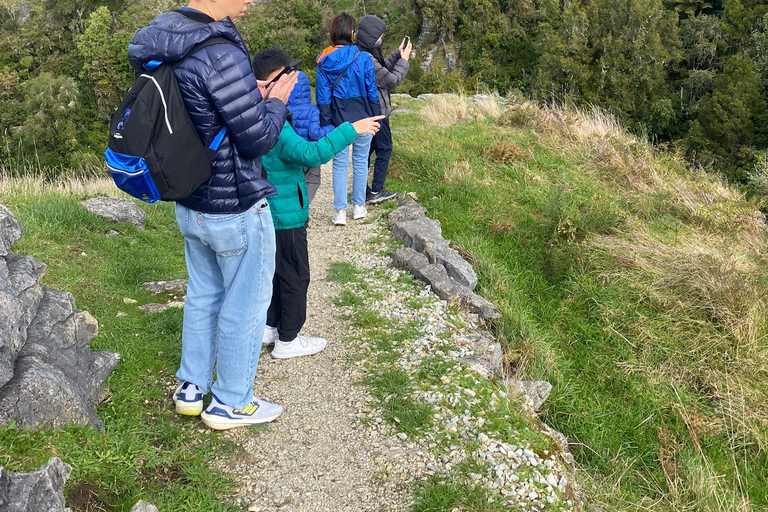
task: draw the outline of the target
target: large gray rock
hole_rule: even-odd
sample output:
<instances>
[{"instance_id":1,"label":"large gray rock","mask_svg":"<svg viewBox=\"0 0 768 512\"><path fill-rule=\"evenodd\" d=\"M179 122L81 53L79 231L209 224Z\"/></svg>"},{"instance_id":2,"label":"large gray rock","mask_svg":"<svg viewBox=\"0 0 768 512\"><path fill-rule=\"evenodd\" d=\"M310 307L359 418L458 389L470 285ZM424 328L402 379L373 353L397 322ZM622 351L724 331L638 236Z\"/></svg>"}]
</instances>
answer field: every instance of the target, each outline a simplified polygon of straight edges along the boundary
<instances>
[{"instance_id":1,"label":"large gray rock","mask_svg":"<svg viewBox=\"0 0 768 512\"><path fill-rule=\"evenodd\" d=\"M420 217L424 217L426 214L426 210L420 205L414 202L414 203L398 207L389 214L388 219L388 223L390 227L397 222L410 220L414 220Z\"/></svg>"},{"instance_id":2,"label":"large gray rock","mask_svg":"<svg viewBox=\"0 0 768 512\"><path fill-rule=\"evenodd\" d=\"M394 263L395 267L409 271L414 274L424 267L430 264L428 258L422 254L408 247L401 247L390 255Z\"/></svg>"},{"instance_id":3,"label":"large gray rock","mask_svg":"<svg viewBox=\"0 0 768 512\"><path fill-rule=\"evenodd\" d=\"M135 504L130 510L130 512L159 512L158 508L151 504L145 501L141 500Z\"/></svg>"},{"instance_id":4,"label":"large gray rock","mask_svg":"<svg viewBox=\"0 0 768 512\"><path fill-rule=\"evenodd\" d=\"M140 229L144 229L146 213L132 201L127 199L120 199L104 197L95 197L82 202L81 204L87 209L93 213L107 220L118 223L129 223L135 225Z\"/></svg>"},{"instance_id":5,"label":"large gray rock","mask_svg":"<svg viewBox=\"0 0 768 512\"><path fill-rule=\"evenodd\" d=\"M423 216L410 220L406 220L393 223L391 227L393 236L403 242L405 246L420 250L415 246L415 242L417 235L422 244L426 241L432 241L437 243L443 240L441 232L441 226L439 221L433 220Z\"/></svg>"},{"instance_id":6,"label":"large gray rock","mask_svg":"<svg viewBox=\"0 0 768 512\"><path fill-rule=\"evenodd\" d=\"M100 427L102 423L93 410L96 404L100 387L118 362L118 354L104 351L91 353L90 342L98 331L98 324L90 314L77 309L71 294L41 286L40 279L45 270L45 265L33 257L14 254L0 255L0 425L14 422L22 428L64 427L74 423ZM8 248L21 235L21 228L8 210L0 205L3 246Z\"/></svg>"},{"instance_id":7,"label":"large gray rock","mask_svg":"<svg viewBox=\"0 0 768 512\"><path fill-rule=\"evenodd\" d=\"M30 473L10 473L0 466L0 511L7 512L72 512L65 505L63 490L64 486L70 475L72 468L57 458L52 458L38 470Z\"/></svg>"},{"instance_id":8,"label":"large gray rock","mask_svg":"<svg viewBox=\"0 0 768 512\"><path fill-rule=\"evenodd\" d=\"M473 351L472 354L463 359L463 362L476 372L488 378L496 377L500 378L504 376L503 357L503 351L501 345L487 332L478 330L461 338L458 342Z\"/></svg>"},{"instance_id":9,"label":"large gray rock","mask_svg":"<svg viewBox=\"0 0 768 512\"><path fill-rule=\"evenodd\" d=\"M462 286L457 283L449 277L444 267L438 264L430 264L418 270L415 274L415 276L430 285L434 293L439 297L447 301L458 301L462 293Z\"/></svg>"},{"instance_id":10,"label":"large gray rock","mask_svg":"<svg viewBox=\"0 0 768 512\"><path fill-rule=\"evenodd\" d=\"M60 428L75 424L89 424L96 428L102 428L102 422L93 410L97 402L100 387L119 361L119 355L108 351L91 352L90 341L98 331L98 324L90 314L77 309L72 295L44 286L43 295L34 317L26 332L26 339L14 363L13 376L0 390L0 425L15 421L21 428Z\"/></svg>"},{"instance_id":11,"label":"large gray rock","mask_svg":"<svg viewBox=\"0 0 768 512\"><path fill-rule=\"evenodd\" d=\"M23 231L21 225L6 206L0 205L0 256L4 256L8 254L13 243L20 239Z\"/></svg>"},{"instance_id":12,"label":"large gray rock","mask_svg":"<svg viewBox=\"0 0 768 512\"><path fill-rule=\"evenodd\" d=\"M506 383L509 390L513 392L524 396L527 402L534 410L538 410L542 406L549 396L552 389L552 385L545 381L531 381L509 380Z\"/></svg>"},{"instance_id":13,"label":"large gray rock","mask_svg":"<svg viewBox=\"0 0 768 512\"><path fill-rule=\"evenodd\" d=\"M460 302L471 312L476 314L481 318L488 320L493 319L497 319L501 317L500 311L498 309L495 305L483 297L466 288L460 291Z\"/></svg>"},{"instance_id":14,"label":"large gray rock","mask_svg":"<svg viewBox=\"0 0 768 512\"><path fill-rule=\"evenodd\" d=\"M415 234L413 248L418 251L427 256L431 263L438 263L444 266L449 276L464 286L472 290L477 286L478 280L477 276L472 267L456 250L452 248L443 240L438 240L426 239L420 234Z\"/></svg>"}]
</instances>

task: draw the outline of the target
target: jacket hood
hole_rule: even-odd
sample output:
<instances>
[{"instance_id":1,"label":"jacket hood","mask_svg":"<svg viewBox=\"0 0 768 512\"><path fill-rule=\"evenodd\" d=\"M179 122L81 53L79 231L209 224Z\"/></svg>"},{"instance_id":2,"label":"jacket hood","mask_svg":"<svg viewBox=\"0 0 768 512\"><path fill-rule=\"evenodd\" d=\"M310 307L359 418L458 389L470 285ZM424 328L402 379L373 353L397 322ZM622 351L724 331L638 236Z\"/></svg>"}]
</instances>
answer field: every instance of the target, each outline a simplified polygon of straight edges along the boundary
<instances>
[{"instance_id":1,"label":"jacket hood","mask_svg":"<svg viewBox=\"0 0 768 512\"><path fill-rule=\"evenodd\" d=\"M338 47L331 46L325 49L317 59L318 67L331 75L337 75L348 65L353 61L355 55L360 51L356 45L345 45Z\"/></svg>"},{"instance_id":2,"label":"jacket hood","mask_svg":"<svg viewBox=\"0 0 768 512\"><path fill-rule=\"evenodd\" d=\"M247 49L232 21L228 18L208 23L192 19L179 12L170 12L159 15L155 18L145 27L136 32L129 43L128 56L130 64L137 70L141 70L143 65L152 60L160 60L164 62L172 62L179 61L191 51L194 46L211 38L222 37L230 40L235 43L248 55Z\"/></svg>"},{"instance_id":3,"label":"jacket hood","mask_svg":"<svg viewBox=\"0 0 768 512\"><path fill-rule=\"evenodd\" d=\"M311 90L308 78L303 72L298 71L297 83L292 92L287 103L288 108L292 107L310 104L312 103L311 98Z\"/></svg>"},{"instance_id":4,"label":"jacket hood","mask_svg":"<svg viewBox=\"0 0 768 512\"><path fill-rule=\"evenodd\" d=\"M384 34L386 27L385 22L376 16L372 15L365 15L359 22L357 37L357 45L364 50L369 51L375 48L376 41Z\"/></svg>"}]
</instances>

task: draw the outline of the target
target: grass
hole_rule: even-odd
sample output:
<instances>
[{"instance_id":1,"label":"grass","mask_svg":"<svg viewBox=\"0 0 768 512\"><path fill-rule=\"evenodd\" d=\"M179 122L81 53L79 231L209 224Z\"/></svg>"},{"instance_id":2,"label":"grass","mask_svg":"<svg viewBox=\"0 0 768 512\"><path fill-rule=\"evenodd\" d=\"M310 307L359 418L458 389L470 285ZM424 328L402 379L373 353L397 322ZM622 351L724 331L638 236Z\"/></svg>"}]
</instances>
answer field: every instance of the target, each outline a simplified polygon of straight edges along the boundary
<instances>
[{"instance_id":1,"label":"grass","mask_svg":"<svg viewBox=\"0 0 768 512\"><path fill-rule=\"evenodd\" d=\"M129 510L140 498L151 502L163 510L186 511L233 511L226 498L234 483L223 473L208 464L216 454L234 453L237 448L216 433L200 427L199 419L176 416L169 399L180 354L181 310L171 310L152 316L139 311L136 305L156 300L141 289L142 282L186 277L182 239L175 224L172 205L164 204L143 207L147 213L147 226L144 232L125 224L113 225L89 213L77 203L90 195L114 189L101 183L83 182L49 185L29 180L3 180L0 186L0 203L10 208L24 227L24 237L12 247L14 252L33 255L49 267L42 283L74 294L78 307L92 313L99 322L99 332L91 348L117 351L122 358L107 382L107 399L96 408L105 425L103 432L80 426L53 431L30 432L10 426L0 427L0 465L11 471L31 471L55 455L74 467L65 489L67 504L77 512ZM111 229L120 232L121 236L105 236ZM139 304L125 304L124 297L137 300Z\"/></svg>"},{"instance_id":2,"label":"grass","mask_svg":"<svg viewBox=\"0 0 768 512\"><path fill-rule=\"evenodd\" d=\"M672 155L658 155L650 145L629 135L611 118L596 110L578 112L544 108L518 100L490 115L478 114L477 106L456 106L454 101L413 102L406 108L423 110L393 119L397 131L389 184L393 190L414 191L431 216L441 221L444 233L474 264L480 279L480 292L498 305L503 317L492 326L504 345L511 372L523 378L549 380L555 388L542 413L546 422L567 435L582 472L589 503L610 510L699 511L768 511L768 348L766 231L751 215L760 207L714 177L691 170Z\"/></svg>"}]
</instances>

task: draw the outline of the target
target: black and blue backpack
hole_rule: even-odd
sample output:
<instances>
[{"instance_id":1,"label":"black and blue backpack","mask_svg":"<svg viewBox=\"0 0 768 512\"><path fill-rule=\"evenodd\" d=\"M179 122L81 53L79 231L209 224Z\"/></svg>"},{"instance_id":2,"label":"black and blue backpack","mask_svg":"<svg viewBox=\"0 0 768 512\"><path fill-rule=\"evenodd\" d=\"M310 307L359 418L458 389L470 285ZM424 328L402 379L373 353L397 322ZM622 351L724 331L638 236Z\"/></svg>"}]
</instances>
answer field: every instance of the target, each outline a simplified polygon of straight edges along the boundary
<instances>
[{"instance_id":1,"label":"black and blue backpack","mask_svg":"<svg viewBox=\"0 0 768 512\"><path fill-rule=\"evenodd\" d=\"M155 60L144 65L145 71L139 74L111 120L108 147L104 154L108 168L117 186L126 193L145 202L153 203L159 200L174 201L186 198L200 186L209 180L212 174L211 160L226 134L226 127L221 129L208 148L204 145L187 111L173 70L185 59L168 64ZM235 44L230 40L220 37L210 39L193 47L185 57L202 48L216 44Z\"/></svg>"}]
</instances>

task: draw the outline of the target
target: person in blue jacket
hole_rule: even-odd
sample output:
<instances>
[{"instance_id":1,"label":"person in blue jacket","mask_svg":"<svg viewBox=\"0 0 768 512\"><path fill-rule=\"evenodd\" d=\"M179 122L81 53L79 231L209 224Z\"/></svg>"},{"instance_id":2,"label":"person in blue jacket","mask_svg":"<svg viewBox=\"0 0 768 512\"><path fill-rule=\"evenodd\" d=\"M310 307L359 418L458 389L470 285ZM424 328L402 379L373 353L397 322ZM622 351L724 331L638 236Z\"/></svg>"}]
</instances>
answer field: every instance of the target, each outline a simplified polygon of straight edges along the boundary
<instances>
[{"instance_id":1,"label":"person in blue jacket","mask_svg":"<svg viewBox=\"0 0 768 512\"><path fill-rule=\"evenodd\" d=\"M359 50L355 45L357 26L354 18L345 11L332 18L330 26L331 46L325 49L317 58L316 100L320 113L321 125L339 126L345 122L355 122L361 119L381 115L381 110L372 57L369 53ZM362 134L352 145L353 179L352 189L353 219L361 219L368 213L365 207L368 170L368 159L372 136ZM334 215L331 222L336 225L345 225L347 220L347 175L350 151L346 148L333 158Z\"/></svg>"},{"instance_id":2,"label":"person in blue jacket","mask_svg":"<svg viewBox=\"0 0 768 512\"><path fill-rule=\"evenodd\" d=\"M286 75L263 92L252 71L248 51L232 20L244 15L251 0L191 0L189 6L158 16L133 36L128 47L129 62L139 72L149 61L180 62L174 71L185 105L203 143L207 145L226 127L226 135L212 159L212 177L188 197L176 203L176 219L184 239L186 261L189 278L183 319L181 364L176 376L180 384L173 396L177 412L186 415L199 415L208 427L221 430L273 421L283 412L282 406L256 398L252 392L271 295L275 261L275 231L267 197L275 194L275 188L263 177L261 159L278 141L288 112L285 104L296 81L295 73ZM195 46L212 38L224 38L232 42L211 45L195 50ZM203 411L203 396L211 392L211 404Z\"/></svg>"},{"instance_id":3,"label":"person in blue jacket","mask_svg":"<svg viewBox=\"0 0 768 512\"><path fill-rule=\"evenodd\" d=\"M297 71L297 83L288 101L287 106L293 116L293 126L297 134L309 142L317 142L327 135L334 129L334 125L320 126L320 111L312 102L312 97L310 85L308 78L303 72ZM309 202L311 203L321 183L320 166L306 169L306 182Z\"/></svg>"}]
</instances>

